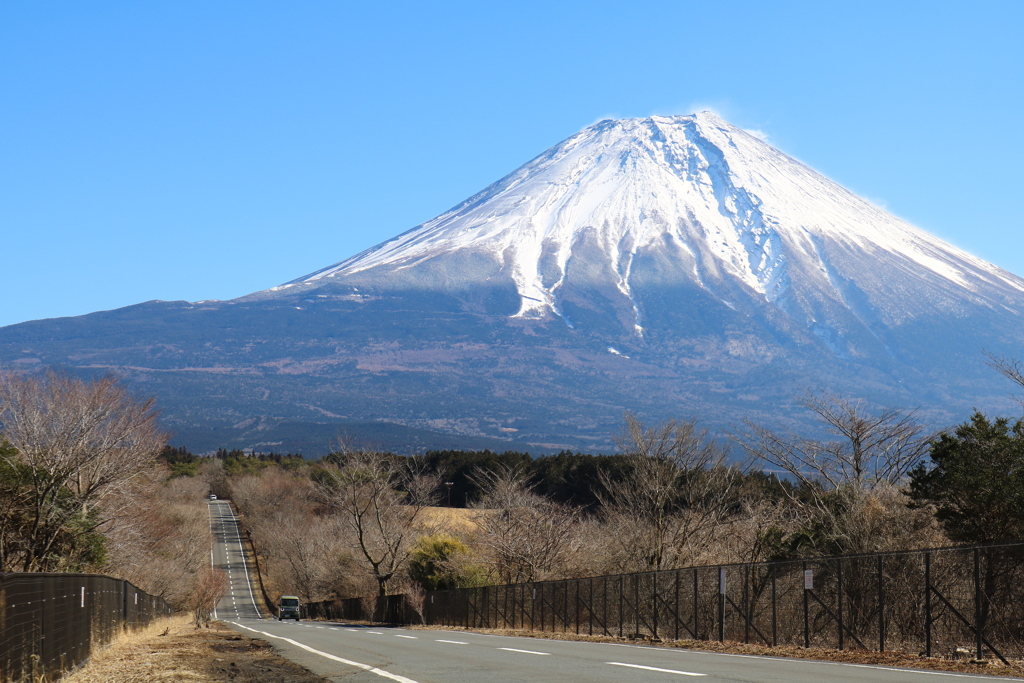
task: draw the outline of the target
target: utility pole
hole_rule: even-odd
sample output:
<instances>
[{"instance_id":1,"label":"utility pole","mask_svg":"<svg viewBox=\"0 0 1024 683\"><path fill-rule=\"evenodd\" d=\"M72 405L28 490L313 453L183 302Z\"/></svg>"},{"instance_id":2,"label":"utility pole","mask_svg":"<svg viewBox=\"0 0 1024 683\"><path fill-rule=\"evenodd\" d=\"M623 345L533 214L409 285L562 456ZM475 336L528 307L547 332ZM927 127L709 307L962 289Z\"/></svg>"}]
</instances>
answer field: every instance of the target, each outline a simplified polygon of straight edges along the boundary
<instances>
[{"instance_id":1,"label":"utility pole","mask_svg":"<svg viewBox=\"0 0 1024 683\"><path fill-rule=\"evenodd\" d=\"M455 482L448 481L444 483L447 488L447 493L448 507L451 508L451 489L454 483Z\"/></svg>"}]
</instances>

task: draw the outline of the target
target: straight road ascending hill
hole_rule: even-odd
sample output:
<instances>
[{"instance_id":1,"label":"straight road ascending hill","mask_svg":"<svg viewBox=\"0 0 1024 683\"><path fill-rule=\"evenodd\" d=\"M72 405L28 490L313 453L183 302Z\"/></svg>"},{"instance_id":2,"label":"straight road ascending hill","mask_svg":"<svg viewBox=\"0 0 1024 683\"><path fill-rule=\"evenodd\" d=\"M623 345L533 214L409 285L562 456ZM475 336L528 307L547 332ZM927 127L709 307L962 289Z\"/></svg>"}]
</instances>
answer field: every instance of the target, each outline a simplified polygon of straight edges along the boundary
<instances>
[{"instance_id":1,"label":"straight road ascending hill","mask_svg":"<svg viewBox=\"0 0 1024 683\"><path fill-rule=\"evenodd\" d=\"M262 616L253 592L250 569L247 562L239 523L228 501L220 500L209 501L210 520L214 543L211 553L211 565L226 572L229 580L229 588L226 594L219 600L213 616L220 619L260 619Z\"/></svg>"},{"instance_id":2,"label":"straight road ascending hill","mask_svg":"<svg viewBox=\"0 0 1024 683\"><path fill-rule=\"evenodd\" d=\"M281 622L260 617L250 582L253 574L245 562L236 519L227 501L210 501L211 517L215 540L212 561L228 573L232 587L217 607L217 617L245 634L264 638L275 645L280 654L331 680L358 683L383 683L389 680L404 683L506 683L535 682L656 683L685 680L758 683L925 683L1024 680L961 674L699 652L620 644L575 642L498 636L460 631L424 630L364 626L333 622Z\"/></svg>"}]
</instances>

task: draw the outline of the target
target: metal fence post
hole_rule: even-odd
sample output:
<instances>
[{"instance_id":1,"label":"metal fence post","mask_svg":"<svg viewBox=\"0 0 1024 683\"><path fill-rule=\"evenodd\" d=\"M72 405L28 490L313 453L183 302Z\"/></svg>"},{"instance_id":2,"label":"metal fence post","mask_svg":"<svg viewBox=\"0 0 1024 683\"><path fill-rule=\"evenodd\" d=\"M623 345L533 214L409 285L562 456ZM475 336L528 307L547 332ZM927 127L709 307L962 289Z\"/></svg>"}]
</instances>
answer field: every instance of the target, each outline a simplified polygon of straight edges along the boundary
<instances>
[{"instance_id":1,"label":"metal fence post","mask_svg":"<svg viewBox=\"0 0 1024 683\"><path fill-rule=\"evenodd\" d=\"M558 599L558 592L559 582L552 582L551 599L552 633L556 632L557 627L558 613L557 601Z\"/></svg>"},{"instance_id":2,"label":"metal fence post","mask_svg":"<svg viewBox=\"0 0 1024 683\"><path fill-rule=\"evenodd\" d=\"M777 588L776 590L777 578L776 566L773 562L771 566L771 593L772 615L772 647L777 646Z\"/></svg>"},{"instance_id":3,"label":"metal fence post","mask_svg":"<svg viewBox=\"0 0 1024 683\"><path fill-rule=\"evenodd\" d=\"M603 620L605 635L610 635L608 613L608 578L606 577L602 580L603 588Z\"/></svg>"},{"instance_id":4,"label":"metal fence post","mask_svg":"<svg viewBox=\"0 0 1024 683\"><path fill-rule=\"evenodd\" d=\"M525 615L526 593L527 588L526 584L520 584L518 587L520 595L518 606L519 624L519 629L525 629ZM513 628L515 628L515 615L517 611L515 603L513 605Z\"/></svg>"},{"instance_id":5,"label":"metal fence post","mask_svg":"<svg viewBox=\"0 0 1024 683\"><path fill-rule=\"evenodd\" d=\"M619 609L618 613L619 631L619 638L623 637L623 622L624 600L624 576L620 574L619 577Z\"/></svg>"},{"instance_id":6,"label":"metal fence post","mask_svg":"<svg viewBox=\"0 0 1024 683\"><path fill-rule=\"evenodd\" d=\"M569 588L570 584L567 580L564 584L564 603L565 609L564 630L568 631L569 629L568 623L571 611L570 613Z\"/></svg>"},{"instance_id":7,"label":"metal fence post","mask_svg":"<svg viewBox=\"0 0 1024 683\"><path fill-rule=\"evenodd\" d=\"M588 619L588 635L593 636L594 611L594 594L593 585L594 581L593 577L590 577L589 582Z\"/></svg>"},{"instance_id":8,"label":"metal fence post","mask_svg":"<svg viewBox=\"0 0 1024 683\"><path fill-rule=\"evenodd\" d=\"M838 647L841 652L844 648L843 597L843 585L842 560L840 557L837 561L837 609L838 641Z\"/></svg>"},{"instance_id":9,"label":"metal fence post","mask_svg":"<svg viewBox=\"0 0 1024 683\"><path fill-rule=\"evenodd\" d=\"M658 640L658 588L658 572L654 572L652 578L652 606L653 610L652 619L652 628L653 632L652 637L654 640Z\"/></svg>"},{"instance_id":10,"label":"metal fence post","mask_svg":"<svg viewBox=\"0 0 1024 683\"><path fill-rule=\"evenodd\" d=\"M532 587L531 611L530 616L531 620L530 624L530 629L531 631L535 630L536 604L537 606L537 585L535 582Z\"/></svg>"},{"instance_id":11,"label":"metal fence post","mask_svg":"<svg viewBox=\"0 0 1024 683\"><path fill-rule=\"evenodd\" d=\"M578 635L580 631L580 582L578 578L575 581L575 594L575 633Z\"/></svg>"},{"instance_id":12,"label":"metal fence post","mask_svg":"<svg viewBox=\"0 0 1024 683\"><path fill-rule=\"evenodd\" d=\"M558 582L552 584L551 610L552 618L552 633L556 632L558 615L557 604Z\"/></svg>"},{"instance_id":13,"label":"metal fence post","mask_svg":"<svg viewBox=\"0 0 1024 683\"><path fill-rule=\"evenodd\" d=\"M544 583L538 584L540 599L539 597L540 609L540 630L543 632L545 629L545 615L544 592Z\"/></svg>"},{"instance_id":14,"label":"metal fence post","mask_svg":"<svg viewBox=\"0 0 1024 683\"><path fill-rule=\"evenodd\" d=\"M980 662L983 658L983 613L982 604L983 600L981 582L980 559L980 549L975 547L973 552L974 570L975 600L975 621L976 643L976 660Z\"/></svg>"},{"instance_id":15,"label":"metal fence post","mask_svg":"<svg viewBox=\"0 0 1024 683\"><path fill-rule=\"evenodd\" d=\"M884 586L883 559L882 555L878 555L877 560L877 576L878 598L878 620L879 642L879 652L885 652L885 595Z\"/></svg>"},{"instance_id":16,"label":"metal fence post","mask_svg":"<svg viewBox=\"0 0 1024 683\"><path fill-rule=\"evenodd\" d=\"M925 566L925 649L926 657L931 657L931 645L932 641L931 626L931 594L932 590L931 581L931 556L929 552L925 552L924 556Z\"/></svg>"},{"instance_id":17,"label":"metal fence post","mask_svg":"<svg viewBox=\"0 0 1024 683\"><path fill-rule=\"evenodd\" d=\"M807 583L807 563L803 562L804 581L803 600L804 624L804 647L809 649L810 645L809 614L809 589Z\"/></svg>"},{"instance_id":18,"label":"metal fence post","mask_svg":"<svg viewBox=\"0 0 1024 683\"><path fill-rule=\"evenodd\" d=\"M695 639L699 640L699 590L698 568L693 568L693 609L694 629Z\"/></svg>"},{"instance_id":19,"label":"metal fence post","mask_svg":"<svg viewBox=\"0 0 1024 683\"><path fill-rule=\"evenodd\" d=\"M674 580L674 589L675 593L674 606L674 639L679 640L680 600L680 571L676 569Z\"/></svg>"},{"instance_id":20,"label":"metal fence post","mask_svg":"<svg viewBox=\"0 0 1024 683\"><path fill-rule=\"evenodd\" d=\"M526 626L525 618L526 612L526 598L527 584L515 584L513 590L512 619L513 629L517 628L516 625L518 617L518 629L525 630ZM518 590L518 601L515 595Z\"/></svg>"},{"instance_id":21,"label":"metal fence post","mask_svg":"<svg viewBox=\"0 0 1024 683\"><path fill-rule=\"evenodd\" d=\"M750 601L749 581L750 579L750 564L744 564L744 573L742 597L742 605L744 613L744 643L749 645L750 635L750 624L752 612Z\"/></svg>"},{"instance_id":22,"label":"metal fence post","mask_svg":"<svg viewBox=\"0 0 1024 683\"><path fill-rule=\"evenodd\" d=\"M719 567L719 582L718 621L718 638L719 642L724 642L725 622L725 614L726 570L724 567Z\"/></svg>"},{"instance_id":23,"label":"metal fence post","mask_svg":"<svg viewBox=\"0 0 1024 683\"><path fill-rule=\"evenodd\" d=\"M527 612L526 607L527 593L528 589L532 590L533 588L532 584L522 584L522 598L520 620L520 625L524 630L526 627L526 620ZM530 628L532 631L533 624L531 614L531 624ZM533 601L531 598L531 609Z\"/></svg>"},{"instance_id":24,"label":"metal fence post","mask_svg":"<svg viewBox=\"0 0 1024 683\"><path fill-rule=\"evenodd\" d=\"M635 638L639 636L640 632L640 601L639 582L640 574L634 574L634 624L633 637Z\"/></svg>"}]
</instances>

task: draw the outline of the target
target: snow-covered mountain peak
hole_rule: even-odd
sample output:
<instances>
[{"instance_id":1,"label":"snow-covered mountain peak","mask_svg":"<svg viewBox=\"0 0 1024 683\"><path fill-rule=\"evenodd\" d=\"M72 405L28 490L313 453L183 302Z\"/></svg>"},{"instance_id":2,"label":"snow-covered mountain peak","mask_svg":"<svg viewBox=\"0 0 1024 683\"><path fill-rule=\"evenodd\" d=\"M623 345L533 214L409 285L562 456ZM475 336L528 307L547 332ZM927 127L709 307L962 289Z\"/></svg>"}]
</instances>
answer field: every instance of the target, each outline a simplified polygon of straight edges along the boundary
<instances>
[{"instance_id":1,"label":"snow-covered mountain peak","mask_svg":"<svg viewBox=\"0 0 1024 683\"><path fill-rule=\"evenodd\" d=\"M706 111L687 116L665 116L601 121L566 139L444 214L369 250L288 284L365 279L375 272L393 275L444 263L443 269L460 270L459 262L483 258L514 283L521 301L516 317L564 316L561 297L575 278L609 286L632 307L635 331L642 334L643 314L635 295L638 263L660 262L657 275L645 273L645 282L655 277L698 286L732 308L737 294L776 306L808 326L817 325L823 306L869 307L873 316L904 317L923 307L956 307L965 293L974 303L995 307L1004 293L1024 291L1024 281L944 243L858 197L755 136Z\"/></svg>"},{"instance_id":2,"label":"snow-covered mountain peak","mask_svg":"<svg viewBox=\"0 0 1024 683\"><path fill-rule=\"evenodd\" d=\"M88 374L107 367L145 393L160 396L168 429L194 438L192 450L241 447L317 453L339 433L364 436L365 446L390 449L387 434L400 438L404 452L429 448L499 448L536 451L604 450L626 409L654 425L668 418L697 417L719 437L746 420L813 436L821 425L803 424L793 397L811 388L891 407L914 407L930 429L957 423L974 409L1005 415L1014 408L1005 380L986 365L984 352L1018 358L1024 345L1024 281L943 243L854 195L753 135L708 112L690 115L600 121L561 142L444 214L361 254L280 287L221 302L153 302L74 318L34 321L0 329L0 365L30 370L42 363ZM440 439L433 430L458 434L460 440Z\"/></svg>"}]
</instances>

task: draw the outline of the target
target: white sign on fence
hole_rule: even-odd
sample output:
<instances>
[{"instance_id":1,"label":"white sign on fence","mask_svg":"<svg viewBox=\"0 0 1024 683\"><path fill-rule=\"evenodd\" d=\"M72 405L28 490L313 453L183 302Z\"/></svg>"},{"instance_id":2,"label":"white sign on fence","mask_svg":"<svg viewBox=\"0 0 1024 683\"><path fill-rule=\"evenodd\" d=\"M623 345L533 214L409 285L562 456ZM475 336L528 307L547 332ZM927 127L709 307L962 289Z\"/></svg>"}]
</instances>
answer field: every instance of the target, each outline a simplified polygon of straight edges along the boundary
<instances>
[{"instance_id":1,"label":"white sign on fence","mask_svg":"<svg viewBox=\"0 0 1024 683\"><path fill-rule=\"evenodd\" d=\"M720 568L720 594L725 595L726 593L726 568Z\"/></svg>"},{"instance_id":2,"label":"white sign on fence","mask_svg":"<svg viewBox=\"0 0 1024 683\"><path fill-rule=\"evenodd\" d=\"M813 590L814 585L813 576L813 570L809 569L804 570L804 590Z\"/></svg>"}]
</instances>

